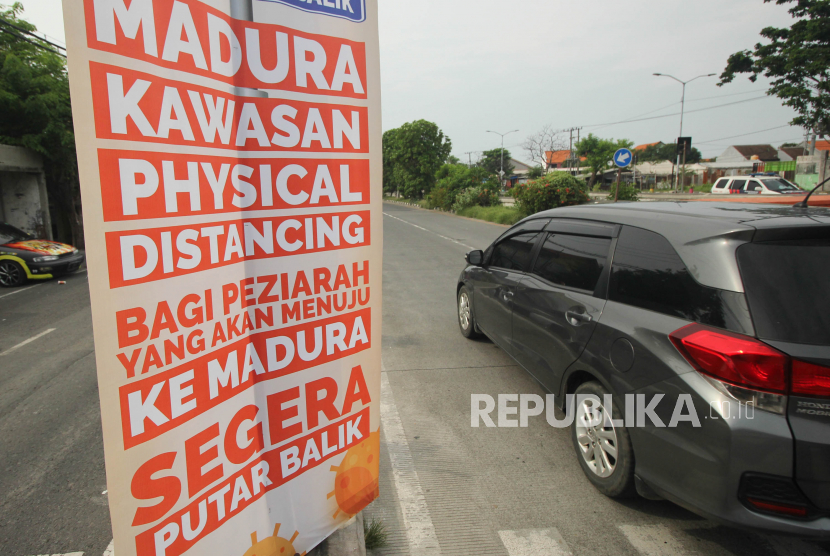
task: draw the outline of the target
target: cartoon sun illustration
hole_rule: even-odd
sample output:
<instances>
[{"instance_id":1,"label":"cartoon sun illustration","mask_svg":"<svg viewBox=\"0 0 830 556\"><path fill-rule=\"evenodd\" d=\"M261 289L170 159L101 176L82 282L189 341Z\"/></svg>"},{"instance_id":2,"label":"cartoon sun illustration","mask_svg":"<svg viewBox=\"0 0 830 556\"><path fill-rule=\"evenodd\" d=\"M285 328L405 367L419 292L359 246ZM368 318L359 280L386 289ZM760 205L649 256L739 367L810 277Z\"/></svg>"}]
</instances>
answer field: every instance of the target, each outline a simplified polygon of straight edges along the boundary
<instances>
[{"instance_id":1,"label":"cartoon sun illustration","mask_svg":"<svg viewBox=\"0 0 830 556\"><path fill-rule=\"evenodd\" d=\"M335 497L339 508L332 517L336 518L341 511L350 517L355 515L379 495L379 465L380 439L379 430L368 436L364 441L348 450L339 466L331 466L331 471L336 472L334 491L328 494L327 498Z\"/></svg>"},{"instance_id":2,"label":"cartoon sun illustration","mask_svg":"<svg viewBox=\"0 0 830 556\"><path fill-rule=\"evenodd\" d=\"M251 534L252 547L247 550L243 556L305 556L306 552L300 554L295 550L293 543L300 533L296 530L290 540L278 537L278 535L281 524L277 523L274 528L273 535L258 542L256 531Z\"/></svg>"}]
</instances>

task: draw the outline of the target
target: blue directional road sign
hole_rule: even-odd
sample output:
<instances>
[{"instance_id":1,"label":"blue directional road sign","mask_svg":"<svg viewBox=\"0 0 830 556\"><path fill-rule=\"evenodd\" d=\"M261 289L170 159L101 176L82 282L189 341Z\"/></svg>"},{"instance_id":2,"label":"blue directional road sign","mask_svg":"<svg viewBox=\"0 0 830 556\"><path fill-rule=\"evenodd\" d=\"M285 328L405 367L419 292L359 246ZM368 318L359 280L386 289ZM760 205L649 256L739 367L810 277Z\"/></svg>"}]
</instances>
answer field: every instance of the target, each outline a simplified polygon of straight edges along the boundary
<instances>
[{"instance_id":1,"label":"blue directional road sign","mask_svg":"<svg viewBox=\"0 0 830 556\"><path fill-rule=\"evenodd\" d=\"M633 160L633 156L631 151L626 148L620 148L615 154L613 159L615 163L618 167L624 168L630 166Z\"/></svg>"}]
</instances>

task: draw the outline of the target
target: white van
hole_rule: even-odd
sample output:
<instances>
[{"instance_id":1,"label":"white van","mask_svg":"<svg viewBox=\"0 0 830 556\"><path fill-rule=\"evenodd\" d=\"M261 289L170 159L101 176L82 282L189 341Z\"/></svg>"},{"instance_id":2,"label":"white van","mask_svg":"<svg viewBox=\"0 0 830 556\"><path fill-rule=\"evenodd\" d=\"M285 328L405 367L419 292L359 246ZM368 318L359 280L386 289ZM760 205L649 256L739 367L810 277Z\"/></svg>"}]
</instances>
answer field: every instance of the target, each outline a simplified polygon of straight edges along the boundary
<instances>
[{"instance_id":1,"label":"white van","mask_svg":"<svg viewBox=\"0 0 830 556\"><path fill-rule=\"evenodd\" d=\"M785 179L775 174L753 174L748 176L737 176L720 178L713 186L711 192L713 194L756 194L764 195L797 194L806 193L801 188Z\"/></svg>"}]
</instances>

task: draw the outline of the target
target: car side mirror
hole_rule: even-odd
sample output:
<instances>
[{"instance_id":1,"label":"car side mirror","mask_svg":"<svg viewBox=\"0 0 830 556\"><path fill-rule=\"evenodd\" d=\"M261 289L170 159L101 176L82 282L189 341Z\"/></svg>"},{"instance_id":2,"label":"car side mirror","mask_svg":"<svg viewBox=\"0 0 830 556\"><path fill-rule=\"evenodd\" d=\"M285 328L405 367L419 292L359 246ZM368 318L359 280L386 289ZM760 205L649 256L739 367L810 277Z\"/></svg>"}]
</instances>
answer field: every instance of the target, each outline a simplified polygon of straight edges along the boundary
<instances>
[{"instance_id":1,"label":"car side mirror","mask_svg":"<svg viewBox=\"0 0 830 556\"><path fill-rule=\"evenodd\" d=\"M466 262L471 265L478 266L482 266L484 259L484 255L483 251L479 250L473 250L475 251L468 252L465 256Z\"/></svg>"}]
</instances>

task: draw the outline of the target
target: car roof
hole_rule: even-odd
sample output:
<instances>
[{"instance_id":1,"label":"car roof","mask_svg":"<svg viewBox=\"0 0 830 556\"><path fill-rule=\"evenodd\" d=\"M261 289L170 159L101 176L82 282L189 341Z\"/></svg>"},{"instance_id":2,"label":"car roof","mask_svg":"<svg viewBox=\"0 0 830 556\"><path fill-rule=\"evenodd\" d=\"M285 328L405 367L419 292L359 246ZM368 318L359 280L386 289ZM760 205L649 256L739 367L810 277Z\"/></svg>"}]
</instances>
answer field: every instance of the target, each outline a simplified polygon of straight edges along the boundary
<instances>
[{"instance_id":1,"label":"car roof","mask_svg":"<svg viewBox=\"0 0 830 556\"><path fill-rule=\"evenodd\" d=\"M698 282L707 286L730 291L744 292L735 256L736 249L747 242L783 238L789 233L830 233L830 209L819 207L804 209L783 205L689 201L661 202L593 204L559 208L541 212L525 219L521 223L540 218L575 218L638 227L656 232L668 239Z\"/></svg>"}]
</instances>

